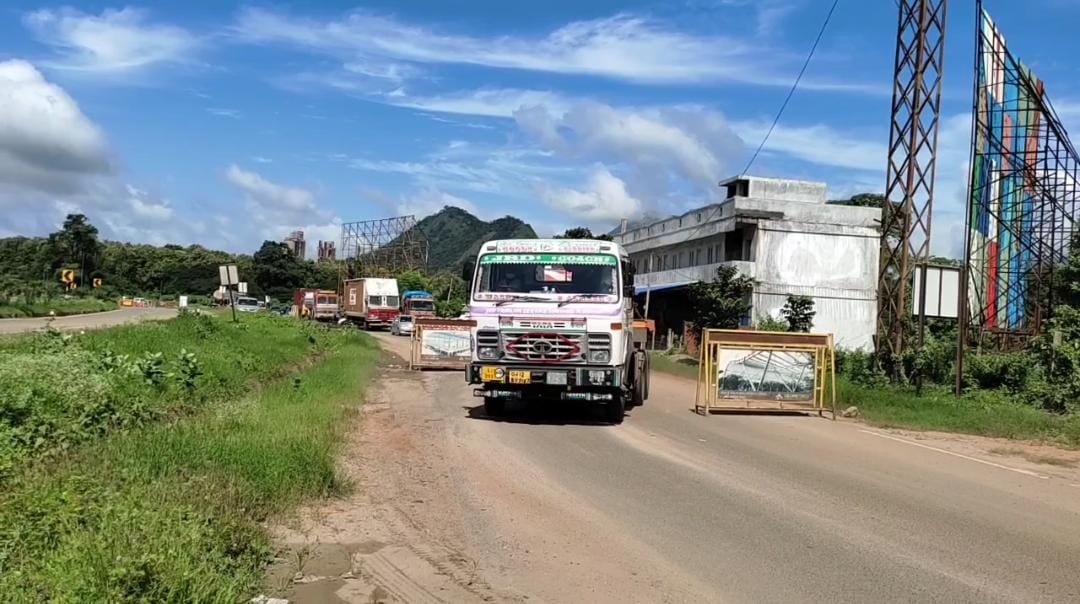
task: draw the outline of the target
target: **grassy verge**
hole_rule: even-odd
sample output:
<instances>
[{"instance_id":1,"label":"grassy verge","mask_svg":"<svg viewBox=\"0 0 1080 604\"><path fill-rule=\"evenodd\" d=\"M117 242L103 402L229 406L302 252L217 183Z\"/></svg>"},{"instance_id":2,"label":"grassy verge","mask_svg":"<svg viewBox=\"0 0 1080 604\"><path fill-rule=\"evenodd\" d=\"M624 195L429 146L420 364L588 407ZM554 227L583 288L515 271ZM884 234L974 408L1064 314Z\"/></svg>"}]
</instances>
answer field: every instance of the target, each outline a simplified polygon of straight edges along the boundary
<instances>
[{"instance_id":1,"label":"grassy verge","mask_svg":"<svg viewBox=\"0 0 1080 604\"><path fill-rule=\"evenodd\" d=\"M951 432L1053 443L1073 448L1080 448L1080 416L1051 414L1010 398L1007 394L991 391L975 391L958 399L947 391L927 391L919 397L911 389L887 386L867 386L853 383L841 377L838 382L838 404L841 408L851 405L858 407L860 414L867 422L880 427Z\"/></svg>"},{"instance_id":2,"label":"grassy verge","mask_svg":"<svg viewBox=\"0 0 1080 604\"><path fill-rule=\"evenodd\" d=\"M300 371L286 375L280 362L271 369L260 367L258 357L249 368L232 368L236 358L206 372L208 381L220 382L219 396L188 412L90 441L13 474L0 488L0 592L5 602L74 601L236 602L251 596L258 587L271 550L260 523L306 498L337 492L343 487L333 467L345 417L356 408L363 387L373 370L379 350L372 339L352 331L309 330L297 322L260 317L246 322L249 331L264 332L265 356L275 355L273 342L300 335L300 356L288 365ZM135 331L110 342L137 348L148 337ZM234 384L231 379L245 372L256 377ZM108 341L108 330L93 336Z\"/></svg>"},{"instance_id":3,"label":"grassy verge","mask_svg":"<svg viewBox=\"0 0 1080 604\"><path fill-rule=\"evenodd\" d=\"M73 315L116 310L117 306L116 302L92 298L73 298L69 299L55 299L49 302L39 303L13 304L0 304L0 319L9 318L44 317L53 314L57 316Z\"/></svg>"},{"instance_id":4,"label":"grassy verge","mask_svg":"<svg viewBox=\"0 0 1080 604\"><path fill-rule=\"evenodd\" d=\"M1051 414L1015 400L1005 394L992 391L977 391L958 399L945 391L928 391L919 397L910 389L888 386L870 386L854 383L840 375L837 385L837 404L840 409L850 406L856 406L865 422L882 427L917 430L950 432L1053 443L1074 448L1080 448L1080 416ZM697 361L691 358L654 354L651 358L652 369L696 380L698 370Z\"/></svg>"},{"instance_id":5,"label":"grassy verge","mask_svg":"<svg viewBox=\"0 0 1080 604\"><path fill-rule=\"evenodd\" d=\"M691 357L670 355L655 352L650 354L650 366L654 370L695 380L698 378L698 364L697 360Z\"/></svg>"}]
</instances>

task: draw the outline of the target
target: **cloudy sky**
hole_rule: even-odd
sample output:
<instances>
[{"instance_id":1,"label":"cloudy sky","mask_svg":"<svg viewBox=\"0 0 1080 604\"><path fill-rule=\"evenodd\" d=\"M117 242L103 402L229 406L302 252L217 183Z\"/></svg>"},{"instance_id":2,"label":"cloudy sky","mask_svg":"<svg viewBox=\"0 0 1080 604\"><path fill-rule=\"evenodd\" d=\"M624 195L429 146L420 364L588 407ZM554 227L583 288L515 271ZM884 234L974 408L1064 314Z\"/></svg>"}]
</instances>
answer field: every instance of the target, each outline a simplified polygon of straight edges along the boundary
<instances>
[{"instance_id":1,"label":"cloudy sky","mask_svg":"<svg viewBox=\"0 0 1080 604\"><path fill-rule=\"evenodd\" d=\"M686 0L682 2L472 2L465 9L446 2L288 3L160 2L148 8L97 3L44 5L14 1L0 9L0 235L48 233L71 211L84 211L108 238L156 243L198 243L236 251L253 251L263 239L281 239L289 229L304 229L309 240L337 239L339 222L413 213L422 216L454 204L487 219L512 214L533 223L542 234L581 224L608 229L622 217L677 212L716 199L716 181L742 171L801 65L831 2L827 0ZM827 181L832 197L883 189L896 17L894 2L842 0L802 85L751 173ZM1080 19L1080 2L1073 0L986 1L1014 51L1038 71L1065 122L1080 125L1080 76L1071 29ZM960 200L968 151L974 10L968 1L950 5L935 249L948 253L962 222Z\"/></svg>"}]
</instances>

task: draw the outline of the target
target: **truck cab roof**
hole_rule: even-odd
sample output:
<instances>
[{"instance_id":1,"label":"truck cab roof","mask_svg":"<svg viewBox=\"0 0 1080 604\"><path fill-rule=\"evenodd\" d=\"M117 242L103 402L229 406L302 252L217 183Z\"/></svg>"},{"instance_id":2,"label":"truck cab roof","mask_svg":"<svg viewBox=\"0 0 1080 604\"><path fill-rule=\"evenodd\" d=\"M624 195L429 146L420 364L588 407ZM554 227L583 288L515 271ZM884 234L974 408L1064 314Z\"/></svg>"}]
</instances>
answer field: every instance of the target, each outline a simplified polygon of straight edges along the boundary
<instances>
[{"instance_id":1,"label":"truck cab roof","mask_svg":"<svg viewBox=\"0 0 1080 604\"><path fill-rule=\"evenodd\" d=\"M611 253L627 259L628 255L622 246L615 242L591 239L504 239L487 241L480 248L479 253L520 253L533 254L537 253L578 254L590 254Z\"/></svg>"}]
</instances>

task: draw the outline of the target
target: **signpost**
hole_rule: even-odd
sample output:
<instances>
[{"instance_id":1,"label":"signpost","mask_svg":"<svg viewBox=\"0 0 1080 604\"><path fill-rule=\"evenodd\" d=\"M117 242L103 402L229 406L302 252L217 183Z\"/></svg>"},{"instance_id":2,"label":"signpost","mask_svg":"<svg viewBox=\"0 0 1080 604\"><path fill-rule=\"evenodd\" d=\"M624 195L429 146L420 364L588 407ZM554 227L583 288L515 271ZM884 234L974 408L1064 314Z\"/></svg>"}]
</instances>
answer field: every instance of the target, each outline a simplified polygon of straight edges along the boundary
<instances>
[{"instance_id":1,"label":"signpost","mask_svg":"<svg viewBox=\"0 0 1080 604\"><path fill-rule=\"evenodd\" d=\"M219 276L221 285L225 288L226 295L228 296L234 322L237 322L235 306L235 297L232 290L233 286L239 284L237 265L219 265Z\"/></svg>"}]
</instances>

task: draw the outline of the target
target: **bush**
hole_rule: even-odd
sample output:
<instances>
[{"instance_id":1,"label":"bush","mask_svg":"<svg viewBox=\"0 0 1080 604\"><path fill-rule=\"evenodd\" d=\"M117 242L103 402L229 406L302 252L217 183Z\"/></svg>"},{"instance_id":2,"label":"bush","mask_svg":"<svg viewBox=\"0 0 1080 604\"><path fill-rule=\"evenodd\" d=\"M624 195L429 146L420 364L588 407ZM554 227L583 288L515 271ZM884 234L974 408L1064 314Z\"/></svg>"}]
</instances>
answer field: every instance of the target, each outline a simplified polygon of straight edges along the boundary
<instances>
[{"instance_id":1,"label":"bush","mask_svg":"<svg viewBox=\"0 0 1080 604\"><path fill-rule=\"evenodd\" d=\"M759 331L776 332L785 332L789 331L789 326L787 321L770 317L772 316L765 315L757 319L754 328Z\"/></svg>"},{"instance_id":2,"label":"bush","mask_svg":"<svg viewBox=\"0 0 1080 604\"><path fill-rule=\"evenodd\" d=\"M1041 375L1037 358L1030 353L1018 352L1016 353L974 354L968 356L965 364L964 381L968 388L974 388L991 390L1004 389L1015 394L1024 391L1033 377Z\"/></svg>"}]
</instances>

